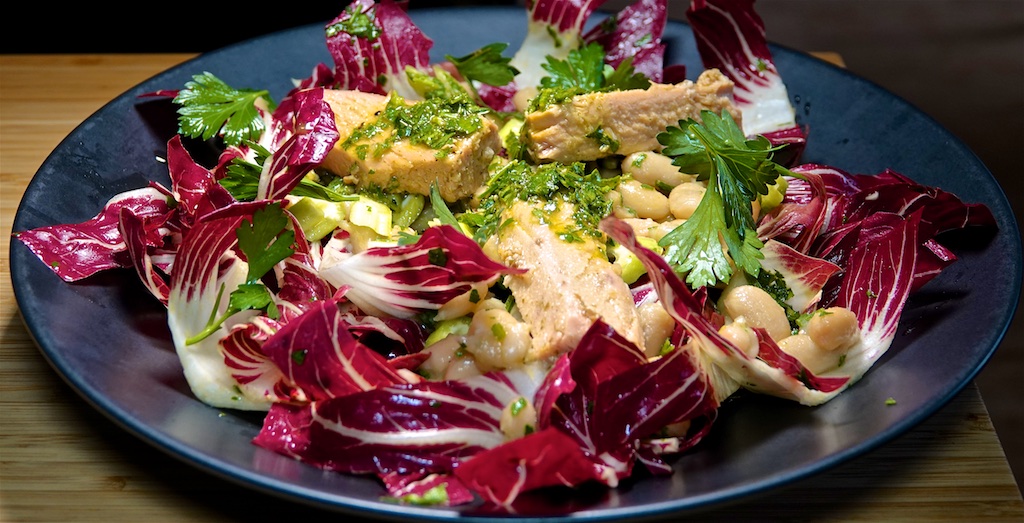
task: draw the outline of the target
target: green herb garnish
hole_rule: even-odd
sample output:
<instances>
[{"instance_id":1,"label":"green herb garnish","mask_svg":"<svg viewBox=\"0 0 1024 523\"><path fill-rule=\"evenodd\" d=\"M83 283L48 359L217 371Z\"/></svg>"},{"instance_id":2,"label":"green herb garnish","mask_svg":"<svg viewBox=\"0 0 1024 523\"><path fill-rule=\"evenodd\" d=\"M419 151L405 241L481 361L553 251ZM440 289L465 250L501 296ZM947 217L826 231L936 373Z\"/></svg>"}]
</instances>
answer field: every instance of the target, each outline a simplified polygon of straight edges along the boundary
<instances>
[{"instance_id":1,"label":"green herb garnish","mask_svg":"<svg viewBox=\"0 0 1024 523\"><path fill-rule=\"evenodd\" d=\"M468 80L476 81L493 86L504 86L511 82L519 72L515 67L508 65L512 58L502 56L502 52L508 47L508 43L492 43L462 57L454 57L450 55L445 55L446 59L453 64L462 76Z\"/></svg>"},{"instance_id":2,"label":"green herb garnish","mask_svg":"<svg viewBox=\"0 0 1024 523\"><path fill-rule=\"evenodd\" d=\"M565 61L548 56L542 67L550 74L540 79L540 93L531 101L529 111L534 111L548 106L562 103L574 96L587 93L634 89L647 89L650 85L650 79L641 73L636 73L632 65L632 57L625 59L615 68L605 64L605 53L603 47L595 42L569 52Z\"/></svg>"},{"instance_id":3,"label":"green herb garnish","mask_svg":"<svg viewBox=\"0 0 1024 523\"><path fill-rule=\"evenodd\" d=\"M265 99L272 111L273 105L267 90L234 89L209 72L203 74L195 75L175 97L173 101L179 105L178 111L179 135L206 140L220 134L227 145L239 145L245 140L257 140L265 128L265 124L256 105L257 99Z\"/></svg>"},{"instance_id":4,"label":"green herb garnish","mask_svg":"<svg viewBox=\"0 0 1024 523\"><path fill-rule=\"evenodd\" d=\"M697 173L699 180L708 181L707 191L691 217L660 240L659 244L666 249L665 258L679 273L686 273L686 282L694 288L728 282L733 272L729 257L742 270L756 278L760 270L762 242L757 238L751 204L759 195L767 194L769 185L788 170L770 160L776 149L762 135L748 140L729 112L724 112L721 116L705 109L701 114L702 124L692 119L680 121L678 127L670 127L656 137L663 147L663 153L673 158L673 163L685 172ZM728 255L722 245L723 240L728 250Z\"/></svg>"},{"instance_id":5,"label":"green herb garnish","mask_svg":"<svg viewBox=\"0 0 1024 523\"><path fill-rule=\"evenodd\" d=\"M238 245L248 263L246 281L230 293L227 310L218 318L212 315L207 326L199 333L186 340L186 344L190 345L201 341L216 331L225 320L236 313L246 310L257 310L264 311L268 317L276 319L279 313L270 290L260 281L276 264L294 254L295 232L287 228L289 221L279 203L274 202L254 213L251 220L244 220L236 230ZM218 306L224 290L222 285L216 301ZM219 307L214 306L214 315Z\"/></svg>"},{"instance_id":6,"label":"green herb garnish","mask_svg":"<svg viewBox=\"0 0 1024 523\"><path fill-rule=\"evenodd\" d=\"M489 237L500 230L502 223L501 213L518 201L538 203L538 212L554 212L561 201L573 206L572 216L574 223L561 225L555 232L565 241L582 241L582 235L604 238L598 227L600 220L611 212L612 203L605 195L619 183L619 177L602 178L596 169L588 172L586 166L579 162L571 164L549 163L534 166L519 160L503 164L492 174L480 196L480 204L477 209L479 216L469 219L477 228L474 238L481 245Z\"/></svg>"}]
</instances>

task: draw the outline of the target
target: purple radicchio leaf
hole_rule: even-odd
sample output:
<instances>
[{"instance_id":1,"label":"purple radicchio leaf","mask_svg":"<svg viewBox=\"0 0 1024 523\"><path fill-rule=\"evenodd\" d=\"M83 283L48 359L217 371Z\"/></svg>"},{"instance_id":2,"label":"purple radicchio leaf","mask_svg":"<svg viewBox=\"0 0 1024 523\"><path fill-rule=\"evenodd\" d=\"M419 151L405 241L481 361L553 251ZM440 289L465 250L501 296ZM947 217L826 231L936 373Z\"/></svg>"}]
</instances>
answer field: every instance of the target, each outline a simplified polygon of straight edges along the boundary
<instances>
[{"instance_id":1,"label":"purple radicchio leaf","mask_svg":"<svg viewBox=\"0 0 1024 523\"><path fill-rule=\"evenodd\" d=\"M257 211L268 205L269 201L235 203L205 215L183 237L170 278L170 292L168 302L168 325L188 383L196 397L211 406L251 410L266 410L273 401L262 381L251 386L238 382L220 343L235 326L253 320L260 312L247 310L231 314L213 333L194 343L187 343L191 338L204 331L212 319L221 317L229 310L229 294L248 280L248 265L238 245L237 229ZM293 262L297 268L308 263L309 248L300 232L295 235L295 252L274 270L288 272L287 265ZM286 322L304 311L305 304L279 302L272 296L283 311L278 321ZM283 284L290 284L286 277Z\"/></svg>"},{"instance_id":2,"label":"purple radicchio leaf","mask_svg":"<svg viewBox=\"0 0 1024 523\"><path fill-rule=\"evenodd\" d=\"M863 336L871 344L881 344L889 342L895 335L900 314L912 287L919 248L918 233L922 211L918 210L906 217L890 213L878 213L864 220L858 233L857 246L852 249L836 294L826 289L824 294L836 297L823 305L845 307L853 311L858 319Z\"/></svg>"},{"instance_id":3,"label":"purple radicchio leaf","mask_svg":"<svg viewBox=\"0 0 1024 523\"><path fill-rule=\"evenodd\" d=\"M366 313L403 318L410 318L424 311L436 310L453 298L467 292L477 283L492 282L501 274L522 272L494 262L484 254L479 245L451 226L429 227L415 244L391 247L373 247L355 254L331 250L326 251L320 269L320 276L339 289L344 288L344 295Z\"/></svg>"},{"instance_id":4,"label":"purple radicchio leaf","mask_svg":"<svg viewBox=\"0 0 1024 523\"><path fill-rule=\"evenodd\" d=\"M613 67L617 67L629 57L636 72L644 74L653 82L663 82L665 44L661 41L667 21L667 0L638 0L594 27L583 35L583 43L597 42L602 45L606 54L605 62Z\"/></svg>"},{"instance_id":5,"label":"purple radicchio leaf","mask_svg":"<svg viewBox=\"0 0 1024 523\"><path fill-rule=\"evenodd\" d=\"M276 364L267 356L262 345L282 327L280 323L265 316L258 316L246 323L236 325L221 341L225 365L230 369L231 375L241 388L261 390L268 400L275 403L282 402L304 403L309 400L302 391L295 387Z\"/></svg>"},{"instance_id":6,"label":"purple radicchio leaf","mask_svg":"<svg viewBox=\"0 0 1024 523\"><path fill-rule=\"evenodd\" d=\"M317 88L296 93L292 98L295 102L292 133L272 154L267 160L270 164L269 168L265 168L260 178L257 199L267 199L276 200L284 197L314 168L321 164L340 137L331 107L323 98L323 89Z\"/></svg>"},{"instance_id":7,"label":"purple radicchio leaf","mask_svg":"<svg viewBox=\"0 0 1024 523\"><path fill-rule=\"evenodd\" d=\"M190 227L202 216L217 209L225 207L235 201L228 191L219 184L211 171L196 163L182 143L181 135L176 135L167 142L167 159L169 175L172 183L171 190L177 204L178 218L183 229Z\"/></svg>"},{"instance_id":8,"label":"purple radicchio leaf","mask_svg":"<svg viewBox=\"0 0 1024 523\"><path fill-rule=\"evenodd\" d=\"M995 227L995 219L985 204L966 204L956 196L939 188L920 184L899 173L888 169L877 175L856 175L855 179L861 186L861 190L854 194L845 208L844 217L846 222L858 221L877 212L892 212L905 217L917 210L922 209L919 237L923 239L931 239L941 233L970 226Z\"/></svg>"},{"instance_id":9,"label":"purple radicchio leaf","mask_svg":"<svg viewBox=\"0 0 1024 523\"><path fill-rule=\"evenodd\" d=\"M548 75L543 68L548 56L561 60L566 59L570 51L578 48L582 42L584 28L594 10L607 0L536 0L528 3L528 23L525 39L510 61L510 65L516 68L519 72L514 80L515 86L520 89L540 86L540 79Z\"/></svg>"},{"instance_id":10,"label":"purple radicchio leaf","mask_svg":"<svg viewBox=\"0 0 1024 523\"><path fill-rule=\"evenodd\" d=\"M371 315L362 314L356 310L343 310L346 322L350 324L350 332L361 342L371 347L376 351L387 356L393 365L397 364L399 368L414 368L428 357L428 354L412 358L404 358L400 364L393 360L401 357L418 355L424 347L426 334L420 323L411 319L379 317Z\"/></svg>"},{"instance_id":11,"label":"purple radicchio leaf","mask_svg":"<svg viewBox=\"0 0 1024 523\"><path fill-rule=\"evenodd\" d=\"M580 447L575 439L560 430L549 428L509 442L495 448L480 453L459 465L454 474L487 502L502 507L510 506L522 493L546 487L559 486L573 487L591 481L599 481L600 471Z\"/></svg>"},{"instance_id":12,"label":"purple radicchio leaf","mask_svg":"<svg viewBox=\"0 0 1024 523\"><path fill-rule=\"evenodd\" d=\"M140 279L153 296L166 306L169 293L169 286L164 272L158 269L151 253L153 248L149 239L149 233L157 229L151 224L155 221L163 221L166 216L142 218L136 215L126 208L122 208L119 221L119 231L125 243L127 252Z\"/></svg>"},{"instance_id":13,"label":"purple radicchio leaf","mask_svg":"<svg viewBox=\"0 0 1024 523\"><path fill-rule=\"evenodd\" d=\"M327 46L335 64L334 79L336 83L335 88L383 94L393 90L409 100L419 97L409 83L405 73L407 66L425 71L430 67L429 52L434 42L424 34L409 17L403 4L390 0L355 0L336 18L326 26ZM369 20L370 27L353 23L353 19ZM355 27L361 27L360 32L348 32Z\"/></svg>"},{"instance_id":14,"label":"purple radicchio leaf","mask_svg":"<svg viewBox=\"0 0 1024 523\"><path fill-rule=\"evenodd\" d=\"M168 302L168 325L188 384L197 398L210 406L254 410L266 410L270 402L264 394L265 389L251 390L240 386L232 376L232 371L225 363L219 342L235 324L241 323L255 313L247 312L237 314L220 326L217 332L199 342L190 345L185 341L205 329L210 319L221 316L228 308L227 294L247 280L247 266L236 250L238 240L236 230L245 218L251 218L253 212L263 206L264 202L254 203L237 203L206 215L185 234L180 245L170 277L170 292Z\"/></svg>"},{"instance_id":15,"label":"purple radicchio leaf","mask_svg":"<svg viewBox=\"0 0 1024 523\"><path fill-rule=\"evenodd\" d=\"M783 351L763 328L754 328L759 343L758 352L758 357L773 367L778 369L790 376L806 383L808 388L828 393L840 390L850 382L850 377L846 376L834 377L820 377L813 374L793 356Z\"/></svg>"},{"instance_id":16,"label":"purple radicchio leaf","mask_svg":"<svg viewBox=\"0 0 1024 523\"><path fill-rule=\"evenodd\" d=\"M802 253L810 253L815 242L826 226L830 213L830 205L841 198L833 198L827 194L826 185L817 171L794 168L793 171L799 174L800 178L786 177L788 185L782 203L763 217L758 225L757 234L763 242L774 239Z\"/></svg>"},{"instance_id":17,"label":"purple radicchio leaf","mask_svg":"<svg viewBox=\"0 0 1024 523\"><path fill-rule=\"evenodd\" d=\"M475 500L474 493L461 482L458 478L451 474L410 474L406 475L395 473L383 474L381 479L390 497L403 501L410 496L420 499L425 499L434 488L442 488L445 493L445 498L444 506L455 506L467 504Z\"/></svg>"},{"instance_id":18,"label":"purple radicchio leaf","mask_svg":"<svg viewBox=\"0 0 1024 523\"><path fill-rule=\"evenodd\" d=\"M91 219L79 223L52 225L14 233L13 237L21 242L57 275L66 282L75 282L106 270L131 267L132 261L126 251L127 246L118 227L122 210L126 210L141 220L151 220L144 223L160 226L166 221L166 216L174 211L165 192L154 186L122 192L108 200L101 211ZM147 246L157 247L162 244L162 233L147 230L143 235Z\"/></svg>"},{"instance_id":19,"label":"purple radicchio leaf","mask_svg":"<svg viewBox=\"0 0 1024 523\"><path fill-rule=\"evenodd\" d=\"M789 98L786 87L775 65L767 40L763 21L754 9L754 0L692 0L686 14L695 35L697 48L705 67L718 69L735 83L734 101L742 116L742 129L747 136L764 135L774 145L789 145L782 153L776 154L775 162L791 166L799 157L806 142L803 132L796 123L794 110Z\"/></svg>"},{"instance_id":20,"label":"purple radicchio leaf","mask_svg":"<svg viewBox=\"0 0 1024 523\"><path fill-rule=\"evenodd\" d=\"M282 371L289 381L304 393L305 397L312 401L340 397L383 386L407 382L387 362L384 357L358 341L350 331L350 325L336 303L332 301L321 301L311 307L300 316L290 321L274 333L262 346L263 351Z\"/></svg>"},{"instance_id":21,"label":"purple radicchio leaf","mask_svg":"<svg viewBox=\"0 0 1024 523\"><path fill-rule=\"evenodd\" d=\"M834 263L805 254L780 242L773 240L767 240L761 250L764 258L761 262L762 268L777 272L782 275L788 287L793 291L793 296L786 301L793 309L799 312L808 312L815 306L820 298L822 289L832 277L839 273L842 269Z\"/></svg>"},{"instance_id":22,"label":"purple radicchio leaf","mask_svg":"<svg viewBox=\"0 0 1024 523\"><path fill-rule=\"evenodd\" d=\"M491 373L454 381L425 381L381 387L336 398L313 402L303 406L275 405L265 419L264 426L254 443L324 469L350 473L367 473L382 476L392 473L419 475L431 473L450 473L467 457L502 444L505 437L499 426L503 409L522 395L502 373Z\"/></svg>"},{"instance_id":23,"label":"purple radicchio leaf","mask_svg":"<svg viewBox=\"0 0 1024 523\"><path fill-rule=\"evenodd\" d=\"M535 395L539 431L473 457L459 466L455 473L487 501L503 506L512 504L520 494L539 488L558 485L574 487L593 481L613 486L632 472L633 465L641 456L642 441L671 423L705 416L712 417L717 406L705 380L686 351L678 350L649 363L642 352L602 321L597 320L574 351L559 357ZM652 452L645 450L642 457L654 469L665 464Z\"/></svg>"}]
</instances>

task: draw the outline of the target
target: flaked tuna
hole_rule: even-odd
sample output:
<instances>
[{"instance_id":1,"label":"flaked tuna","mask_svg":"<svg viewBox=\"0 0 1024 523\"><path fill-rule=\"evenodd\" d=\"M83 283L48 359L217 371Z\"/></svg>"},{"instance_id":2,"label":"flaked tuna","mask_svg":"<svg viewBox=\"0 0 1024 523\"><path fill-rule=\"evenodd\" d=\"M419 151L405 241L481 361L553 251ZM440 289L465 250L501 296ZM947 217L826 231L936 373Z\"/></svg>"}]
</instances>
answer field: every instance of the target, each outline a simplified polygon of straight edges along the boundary
<instances>
[{"instance_id":1,"label":"flaked tuna","mask_svg":"<svg viewBox=\"0 0 1024 523\"><path fill-rule=\"evenodd\" d=\"M582 241L568 242L559 237L549 224L571 219L572 207L563 201L553 214L532 204L519 201L506 210L505 217L511 220L489 239L483 249L492 259L518 269L528 269L525 273L506 276L504 283L512 292L521 316L530 327L532 342L526 361L542 360L572 350L595 321L601 318L622 335L639 346L644 346L641 327L629 288L602 251L602 246L595 238L587 237Z\"/></svg>"},{"instance_id":2,"label":"flaked tuna","mask_svg":"<svg viewBox=\"0 0 1024 523\"><path fill-rule=\"evenodd\" d=\"M700 112L705 109L718 113L729 111L738 123L742 115L732 104L733 82L716 69L703 71L696 82L688 80L675 84L653 84L647 89L589 93L575 96L567 102L527 114L525 120L525 140L531 156L538 161L554 161L566 163L591 160L616 154L623 155L644 151L661 150L656 136L667 127L689 118L699 119Z\"/></svg>"},{"instance_id":3,"label":"flaked tuna","mask_svg":"<svg viewBox=\"0 0 1024 523\"><path fill-rule=\"evenodd\" d=\"M325 90L324 98L332 108L341 138L322 165L325 169L344 178L346 182L361 187L374 185L384 187L393 192L405 192L429 195L431 186L436 180L441 196L448 201L454 201L471 195L486 179L488 165L501 147L497 126L490 120L482 116L480 129L472 134L454 137L451 145L442 151L404 139L397 140L378 156L370 152L375 144L384 142L392 134L388 130L360 142L362 150L345 141L356 130L375 121L387 106L388 97L377 94L345 90Z\"/></svg>"}]
</instances>

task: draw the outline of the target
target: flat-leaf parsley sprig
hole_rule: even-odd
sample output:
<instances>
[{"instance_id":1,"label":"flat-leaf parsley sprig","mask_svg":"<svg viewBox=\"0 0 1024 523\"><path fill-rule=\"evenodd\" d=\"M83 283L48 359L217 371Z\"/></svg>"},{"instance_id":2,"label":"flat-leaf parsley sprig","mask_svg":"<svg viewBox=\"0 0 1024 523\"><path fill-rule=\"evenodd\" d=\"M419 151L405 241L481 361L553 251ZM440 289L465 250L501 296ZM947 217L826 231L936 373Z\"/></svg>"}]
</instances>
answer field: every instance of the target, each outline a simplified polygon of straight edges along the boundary
<instances>
[{"instance_id":1,"label":"flat-leaf parsley sprig","mask_svg":"<svg viewBox=\"0 0 1024 523\"><path fill-rule=\"evenodd\" d=\"M278 263L290 257L294 252L295 232L287 227L289 220L279 203L275 202L255 212L251 221L245 219L236 230L239 248L245 256L248 266L246 281L229 294L228 309L219 317L213 316L206 327L200 332L186 340L186 344L190 345L201 341L216 331L225 320L236 313L246 310L264 311L271 319L277 319L279 312L270 291L262 282L262 278ZM218 304L224 290L222 286L217 297Z\"/></svg>"},{"instance_id":2,"label":"flat-leaf parsley sprig","mask_svg":"<svg viewBox=\"0 0 1024 523\"><path fill-rule=\"evenodd\" d=\"M569 52L568 56L564 61L548 56L542 66L549 74L540 80L540 93L530 101L529 112L565 102L574 96L587 93L648 88L651 83L649 78L641 73L636 72L632 65L632 58L625 58L616 69L605 63L605 52L603 47L595 42Z\"/></svg>"},{"instance_id":3,"label":"flat-leaf parsley sprig","mask_svg":"<svg viewBox=\"0 0 1024 523\"><path fill-rule=\"evenodd\" d=\"M193 80L185 84L185 88L179 91L173 101L179 105L178 111L179 134L192 138L200 138L207 140L220 134L226 145L238 145L247 140L257 140L265 128L265 123L256 105L257 100L264 99L267 104L267 109L272 111L274 105L267 90L239 89L233 88L211 73L206 72L193 76Z\"/></svg>"},{"instance_id":4,"label":"flat-leaf parsley sprig","mask_svg":"<svg viewBox=\"0 0 1024 523\"><path fill-rule=\"evenodd\" d=\"M673 163L684 172L698 174L698 180L707 181L707 191L691 217L660 240L659 244L665 248L665 257L678 273L686 274L686 283L695 288L729 282L734 270L729 258L741 269L753 276L759 275L763 243L757 238L755 221L751 205L760 195L767 195L770 187L780 175L792 173L772 160L773 153L780 147L773 147L763 135L748 139L727 110L720 115L705 109L701 114L701 123L691 119L680 121L678 127L669 127L657 137L664 154L673 158Z\"/></svg>"}]
</instances>

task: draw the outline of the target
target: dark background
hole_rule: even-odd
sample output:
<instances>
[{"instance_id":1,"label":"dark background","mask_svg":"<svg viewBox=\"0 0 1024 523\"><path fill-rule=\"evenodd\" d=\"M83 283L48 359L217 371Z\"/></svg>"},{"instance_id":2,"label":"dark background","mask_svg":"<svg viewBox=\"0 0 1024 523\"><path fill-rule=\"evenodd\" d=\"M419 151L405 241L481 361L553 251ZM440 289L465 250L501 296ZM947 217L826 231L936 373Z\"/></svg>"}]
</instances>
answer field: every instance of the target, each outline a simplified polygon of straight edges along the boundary
<instances>
[{"instance_id":1,"label":"dark background","mask_svg":"<svg viewBox=\"0 0 1024 523\"><path fill-rule=\"evenodd\" d=\"M1018 224L1024 223L1024 21L1024 0L759 0L755 6L765 22L769 40L798 50L839 52L850 70L916 105L966 143L986 164L1002 186L1016 212ZM118 9L82 2L57 7L45 2L21 3L17 17L8 17L0 53L204 52L281 29L314 23L326 23L339 14L348 2L331 3L313 2L267 10L235 3L206 2L201 8L167 4L163 12ZM1003 343L977 380L1019 484L1024 478L1024 330L1023 307L1018 307L1016 319ZM475 2L463 1L411 0L410 9L452 5L521 4L515 1ZM685 0L670 0L670 18L684 20ZM624 0L608 0L603 8L614 11L631 2Z\"/></svg>"}]
</instances>

